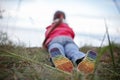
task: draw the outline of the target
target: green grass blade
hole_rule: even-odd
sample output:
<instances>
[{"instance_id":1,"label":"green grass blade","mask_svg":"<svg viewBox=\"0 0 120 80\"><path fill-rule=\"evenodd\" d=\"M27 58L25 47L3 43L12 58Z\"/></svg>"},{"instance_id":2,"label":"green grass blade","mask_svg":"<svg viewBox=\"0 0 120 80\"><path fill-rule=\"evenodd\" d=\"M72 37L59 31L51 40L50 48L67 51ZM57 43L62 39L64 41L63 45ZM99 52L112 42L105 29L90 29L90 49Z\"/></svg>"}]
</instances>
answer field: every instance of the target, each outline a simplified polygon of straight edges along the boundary
<instances>
[{"instance_id":1,"label":"green grass blade","mask_svg":"<svg viewBox=\"0 0 120 80\"><path fill-rule=\"evenodd\" d=\"M111 56L114 69L115 69L115 61L113 53L113 51L111 43L109 34L108 29L106 24L106 31L109 44L109 48Z\"/></svg>"}]
</instances>

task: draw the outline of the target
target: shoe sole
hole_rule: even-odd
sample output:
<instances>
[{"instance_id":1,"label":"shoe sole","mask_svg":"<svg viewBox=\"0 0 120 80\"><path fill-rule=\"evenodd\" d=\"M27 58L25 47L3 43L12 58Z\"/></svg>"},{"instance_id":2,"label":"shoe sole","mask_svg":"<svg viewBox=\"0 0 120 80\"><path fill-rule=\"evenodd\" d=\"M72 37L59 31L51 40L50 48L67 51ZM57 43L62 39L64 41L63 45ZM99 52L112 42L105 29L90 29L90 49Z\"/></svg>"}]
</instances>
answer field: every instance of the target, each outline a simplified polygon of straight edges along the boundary
<instances>
[{"instance_id":1,"label":"shoe sole","mask_svg":"<svg viewBox=\"0 0 120 80\"><path fill-rule=\"evenodd\" d=\"M83 60L83 61L79 63L77 68L80 72L85 74L89 74L94 72L95 63L96 59L96 53L95 52L90 50L90 51L87 52L86 56Z\"/></svg>"},{"instance_id":2,"label":"shoe sole","mask_svg":"<svg viewBox=\"0 0 120 80\"><path fill-rule=\"evenodd\" d=\"M61 70L68 72L72 72L73 70L73 65L71 61L67 58L65 57L61 54L60 55L60 51L58 49L59 54L52 54L50 55L53 63L55 67Z\"/></svg>"}]
</instances>

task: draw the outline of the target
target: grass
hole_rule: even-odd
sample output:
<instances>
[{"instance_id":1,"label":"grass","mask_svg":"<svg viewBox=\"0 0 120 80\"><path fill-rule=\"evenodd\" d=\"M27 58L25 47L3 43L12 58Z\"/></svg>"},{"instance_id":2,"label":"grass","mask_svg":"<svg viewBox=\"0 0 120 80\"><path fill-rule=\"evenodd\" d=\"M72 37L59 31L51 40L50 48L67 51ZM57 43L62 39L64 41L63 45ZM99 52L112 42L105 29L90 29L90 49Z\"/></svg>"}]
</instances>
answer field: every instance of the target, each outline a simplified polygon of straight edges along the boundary
<instances>
[{"instance_id":1,"label":"grass","mask_svg":"<svg viewBox=\"0 0 120 80\"><path fill-rule=\"evenodd\" d=\"M60 79L64 78L69 77L69 75L65 73L62 72L62 74L59 70L55 70L55 68L51 67L49 61L46 59L48 59L46 55L45 54L47 53L42 53L45 51L42 51L42 50L38 48L39 51L34 50L37 52L35 53L30 53L32 52L25 48L22 48L22 46L20 51L19 51L17 47L12 49L15 49L11 51L3 49L0 50L0 57L1 61L0 62L1 65L0 72L1 70L0 74L2 74L0 78L2 80L6 79L7 78L11 78L12 80L16 79L14 80L20 79L27 80L25 79L32 80L47 80L45 79L53 80L54 77L54 80L57 80L57 78L61 78ZM22 49L22 54L21 52ZM17 52L18 50L19 52ZM64 76L65 75L67 76Z\"/></svg>"},{"instance_id":2,"label":"grass","mask_svg":"<svg viewBox=\"0 0 120 80\"><path fill-rule=\"evenodd\" d=\"M42 49L43 48L36 47L32 48L28 48L23 45L17 45L10 41L6 33L2 33L1 31L0 36L0 80L84 80L84 76L77 71L75 67L74 70L72 74L67 73L56 69L57 68L52 67L52 65L50 62L48 52ZM96 63L94 74L91 74L87 76L87 80L119 80L120 78L120 44L116 44L110 41L110 40L108 37L109 43L109 45L101 47L99 47L85 46L80 49L81 51L86 52L89 50L93 50L97 52L98 54L97 58ZM109 34L107 35L109 36ZM112 52L111 50L112 48ZM114 61L114 65L113 63Z\"/></svg>"},{"instance_id":3,"label":"grass","mask_svg":"<svg viewBox=\"0 0 120 80\"><path fill-rule=\"evenodd\" d=\"M104 80L102 79L107 80L105 79L110 80L119 80L120 78L120 71L119 73L120 67L119 69L120 65L120 56L119 52L120 48L120 44L116 44L113 42L111 42L108 30L106 23L105 24L106 30L106 34L108 41L109 45L108 43L108 46L102 47L102 44L104 40L103 38L100 49L97 50L99 50L98 53L99 53L97 57L95 68L95 70L94 74L97 72L98 73L97 76L98 79L96 80L100 79L101 80L101 79ZM95 78L95 74L93 77ZM102 70L98 70L101 69L102 68ZM104 37L105 39L105 36ZM98 77L99 75L99 78Z\"/></svg>"},{"instance_id":4,"label":"grass","mask_svg":"<svg viewBox=\"0 0 120 80\"><path fill-rule=\"evenodd\" d=\"M120 67L119 69L120 65L120 53L119 55L120 46L119 48L120 45L112 43L111 46L113 47L112 50L113 48L113 53L112 53L115 59L115 61L114 61L116 65L114 67L113 62L113 60L112 60L109 48L109 46L105 46L101 48L100 47L99 53L97 57L96 64L96 68L94 73L95 75L94 76L95 80L102 80L100 79L105 80L119 80L120 78L120 71L119 73Z\"/></svg>"}]
</instances>

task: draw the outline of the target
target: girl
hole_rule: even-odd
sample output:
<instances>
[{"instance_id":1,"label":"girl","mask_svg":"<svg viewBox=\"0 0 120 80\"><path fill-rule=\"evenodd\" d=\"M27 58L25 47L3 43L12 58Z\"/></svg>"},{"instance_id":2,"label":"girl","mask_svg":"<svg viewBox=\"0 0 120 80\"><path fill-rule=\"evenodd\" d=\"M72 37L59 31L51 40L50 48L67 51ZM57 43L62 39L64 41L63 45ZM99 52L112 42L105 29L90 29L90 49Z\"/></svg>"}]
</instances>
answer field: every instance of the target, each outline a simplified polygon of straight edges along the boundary
<instances>
[{"instance_id":1,"label":"girl","mask_svg":"<svg viewBox=\"0 0 120 80\"><path fill-rule=\"evenodd\" d=\"M73 40L75 36L75 33L73 31L65 21L66 17L64 12L60 11L56 11L53 18L53 23L46 28L46 30L45 37L46 37L43 43L43 46L45 46L50 54L50 56L55 67L59 68L60 69L65 71L70 72L73 70L73 66L72 61L75 64L79 64L85 56L86 55L82 52L78 50L80 49L78 47Z\"/></svg>"}]
</instances>

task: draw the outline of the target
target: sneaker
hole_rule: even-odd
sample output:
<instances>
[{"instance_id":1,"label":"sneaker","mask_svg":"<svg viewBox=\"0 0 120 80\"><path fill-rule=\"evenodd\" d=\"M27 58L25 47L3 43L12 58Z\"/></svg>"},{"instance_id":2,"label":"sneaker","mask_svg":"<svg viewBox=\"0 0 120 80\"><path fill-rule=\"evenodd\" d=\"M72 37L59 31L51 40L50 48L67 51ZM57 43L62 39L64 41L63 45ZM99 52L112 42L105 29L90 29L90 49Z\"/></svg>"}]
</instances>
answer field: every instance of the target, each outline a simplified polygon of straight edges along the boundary
<instances>
[{"instance_id":1,"label":"sneaker","mask_svg":"<svg viewBox=\"0 0 120 80\"><path fill-rule=\"evenodd\" d=\"M79 63L77 68L81 73L86 74L93 73L94 71L95 64L96 58L96 53L95 52L90 50L91 51L88 51L85 58Z\"/></svg>"},{"instance_id":2,"label":"sneaker","mask_svg":"<svg viewBox=\"0 0 120 80\"><path fill-rule=\"evenodd\" d=\"M51 58L53 63L55 67L61 70L69 72L72 72L73 68L73 64L72 63L69 59L62 55L59 49L57 48L55 48L51 50L50 53Z\"/></svg>"}]
</instances>

